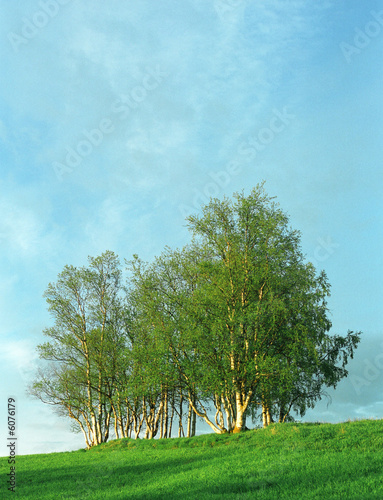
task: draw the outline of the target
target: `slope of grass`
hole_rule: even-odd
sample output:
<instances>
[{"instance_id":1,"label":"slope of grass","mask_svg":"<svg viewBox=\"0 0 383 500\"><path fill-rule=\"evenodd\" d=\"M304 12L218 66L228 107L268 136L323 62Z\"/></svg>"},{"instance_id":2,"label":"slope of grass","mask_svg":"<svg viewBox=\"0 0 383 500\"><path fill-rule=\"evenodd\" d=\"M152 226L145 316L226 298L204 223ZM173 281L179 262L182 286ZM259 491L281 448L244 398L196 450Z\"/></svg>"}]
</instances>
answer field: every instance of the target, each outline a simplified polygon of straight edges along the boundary
<instances>
[{"instance_id":1,"label":"slope of grass","mask_svg":"<svg viewBox=\"0 0 383 500\"><path fill-rule=\"evenodd\" d=\"M383 499L383 420L365 420L338 424L275 424L267 428L234 435L217 435L211 434L190 438L145 441L125 439L113 441L89 450L17 457L16 494L6 491L9 466L5 458L0 458L1 474L1 498L16 497L26 499L69 499L80 498L103 499L226 499L355 499Z\"/></svg>"}]
</instances>

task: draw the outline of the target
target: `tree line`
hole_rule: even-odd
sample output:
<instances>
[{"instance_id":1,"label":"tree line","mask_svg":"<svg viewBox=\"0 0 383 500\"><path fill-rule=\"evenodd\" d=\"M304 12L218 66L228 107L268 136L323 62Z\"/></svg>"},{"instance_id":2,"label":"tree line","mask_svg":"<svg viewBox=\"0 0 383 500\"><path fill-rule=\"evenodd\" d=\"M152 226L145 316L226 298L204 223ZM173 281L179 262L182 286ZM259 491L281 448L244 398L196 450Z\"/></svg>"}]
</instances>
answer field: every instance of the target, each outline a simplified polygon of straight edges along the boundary
<instances>
[{"instance_id":1,"label":"tree line","mask_svg":"<svg viewBox=\"0 0 383 500\"><path fill-rule=\"evenodd\" d=\"M247 419L261 419L264 427L275 421L284 422L292 419L292 413L302 416L324 395L326 387L335 387L347 374L346 365L360 341L360 332L348 331L345 336L330 334L331 325L327 303L330 287L325 271L317 272L311 262L306 262L300 247L300 233L289 226L289 218L265 191L262 184L253 189L248 197L239 192L230 199L213 199L201 209L201 214L186 218L192 237L189 244L177 251L166 247L159 257L148 263L135 256L127 262L128 280L124 281L118 257L111 250L89 260L88 267L65 266L55 283L49 283L45 296L54 324L43 331L49 340L37 347L40 359L47 361L29 386L29 393L44 402L53 405L58 413L72 419L74 431L82 431L88 448L108 440L112 432L117 437L167 438L173 435L190 436L195 434L197 417L207 423L215 433L239 432L245 429Z\"/></svg>"}]
</instances>

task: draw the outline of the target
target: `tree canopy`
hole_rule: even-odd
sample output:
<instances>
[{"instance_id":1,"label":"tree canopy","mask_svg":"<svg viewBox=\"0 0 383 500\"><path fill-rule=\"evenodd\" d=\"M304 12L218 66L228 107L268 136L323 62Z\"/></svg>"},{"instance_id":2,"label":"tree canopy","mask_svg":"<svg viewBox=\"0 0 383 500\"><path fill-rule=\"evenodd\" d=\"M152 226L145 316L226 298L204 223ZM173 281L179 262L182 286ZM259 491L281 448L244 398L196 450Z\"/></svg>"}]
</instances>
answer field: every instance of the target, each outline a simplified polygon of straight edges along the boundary
<instances>
[{"instance_id":1,"label":"tree canopy","mask_svg":"<svg viewBox=\"0 0 383 500\"><path fill-rule=\"evenodd\" d=\"M213 199L196 215L186 218L193 240L181 250L166 249L152 263L144 263L136 256L126 264L130 275L123 291L117 257L109 251L90 261L90 267L79 270L67 265L57 283L48 287L46 297L56 324L44 332L54 341L39 347L40 356L53 362L49 385L46 373L40 373L31 390L36 397L55 404L77 422L86 436L88 446L107 439L112 420L116 434L125 435L133 429L136 436L145 428L145 437L154 437L160 427L160 437L169 437L174 415L179 416L179 436L183 430L183 403L188 405L188 435L195 431L195 417L199 416L216 432L239 432L245 428L247 416L262 416L263 425L292 418L292 411L302 416L323 396L326 387L334 387L347 374L346 365L360 341L360 332L349 332L344 336L330 334L331 325L327 303L330 287L325 271L317 272L312 264L306 261L300 247L300 233L290 227L288 217L260 184L247 196L239 192L230 199Z\"/></svg>"}]
</instances>

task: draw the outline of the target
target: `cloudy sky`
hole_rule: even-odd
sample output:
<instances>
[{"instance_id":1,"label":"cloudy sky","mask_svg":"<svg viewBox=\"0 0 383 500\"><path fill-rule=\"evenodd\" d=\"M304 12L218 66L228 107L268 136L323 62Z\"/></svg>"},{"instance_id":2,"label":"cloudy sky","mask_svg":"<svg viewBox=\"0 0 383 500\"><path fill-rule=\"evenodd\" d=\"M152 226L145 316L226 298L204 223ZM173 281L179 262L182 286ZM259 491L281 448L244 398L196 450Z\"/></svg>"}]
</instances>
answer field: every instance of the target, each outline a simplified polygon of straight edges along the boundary
<instances>
[{"instance_id":1,"label":"cloudy sky","mask_svg":"<svg viewBox=\"0 0 383 500\"><path fill-rule=\"evenodd\" d=\"M69 422L54 415L51 408L26 396L26 385L30 382L37 364L35 346L43 341L42 330L52 324L42 294L66 264L85 265L88 255L95 256L109 248L128 260L135 253L149 261L167 245L174 248L189 242L184 216L197 211L212 196L220 197L251 188L265 179L267 192L276 197L291 219L291 225L302 232L302 249L318 269L326 269L333 290L330 300L334 333L345 334L348 329L365 332L355 358L349 363L350 375L331 393L332 404L321 403L303 419L333 422L357 418L383 418L382 253L382 147L383 7L381 1L333 0L310 2L303 0L134 0L128 2L85 0L0 0L0 53L2 72L0 87L0 202L1 419L6 426L6 399L14 395L18 406L18 453L26 454L83 448L83 436L71 434ZM4 439L1 456L7 453Z\"/></svg>"}]
</instances>

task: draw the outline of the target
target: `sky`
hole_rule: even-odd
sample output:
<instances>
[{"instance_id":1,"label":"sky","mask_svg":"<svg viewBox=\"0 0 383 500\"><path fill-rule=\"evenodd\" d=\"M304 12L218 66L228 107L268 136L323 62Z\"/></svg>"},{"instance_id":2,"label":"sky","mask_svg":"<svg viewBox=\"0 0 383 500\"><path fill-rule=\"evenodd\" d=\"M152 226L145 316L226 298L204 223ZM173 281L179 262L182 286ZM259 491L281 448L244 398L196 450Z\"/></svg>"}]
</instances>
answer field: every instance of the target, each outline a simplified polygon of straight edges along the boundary
<instances>
[{"instance_id":1,"label":"sky","mask_svg":"<svg viewBox=\"0 0 383 500\"><path fill-rule=\"evenodd\" d=\"M184 217L195 212L212 197L221 198L243 190L247 193L263 180L268 194L275 197L290 218L291 226L302 233L302 250L318 270L325 269L332 287L329 303L333 333L345 335L348 330L363 331L361 343L348 366L350 376L329 392L332 402L323 399L301 421L341 422L350 419L383 418L382 246L383 32L383 5L380 1L336 0L309 2L302 0L132 0L128 2L85 0L0 0L0 64L0 298L1 330L0 368L1 390L0 418L4 431L7 421L7 398L14 397L17 403L17 453L26 454L71 450L85 447L82 435L70 432L70 420L56 416L51 407L28 397L26 391L39 363L35 347L44 341L43 330L53 324L42 294L67 264L87 265L87 258L112 249L123 261L136 254L149 262L167 246L178 249L190 241ZM2 432L1 455L7 455L6 438Z\"/></svg>"}]
</instances>

